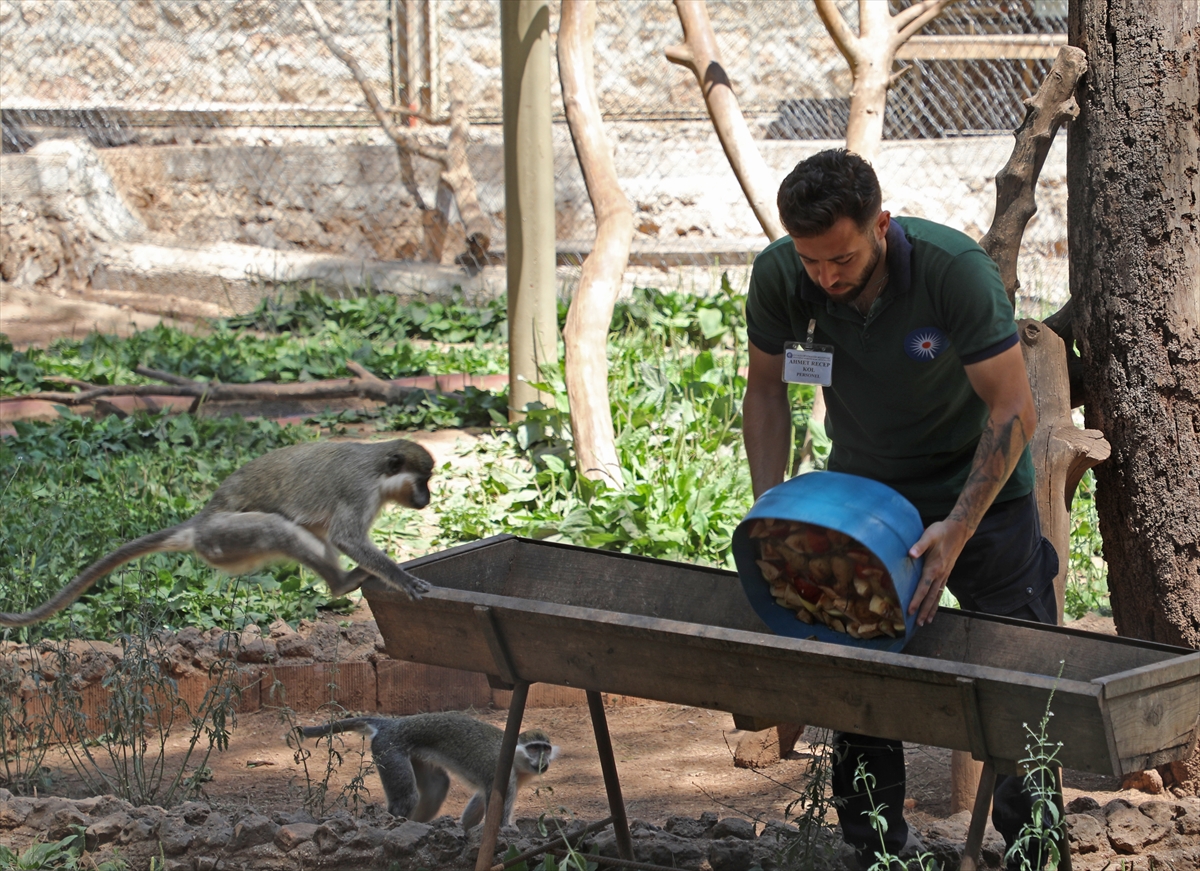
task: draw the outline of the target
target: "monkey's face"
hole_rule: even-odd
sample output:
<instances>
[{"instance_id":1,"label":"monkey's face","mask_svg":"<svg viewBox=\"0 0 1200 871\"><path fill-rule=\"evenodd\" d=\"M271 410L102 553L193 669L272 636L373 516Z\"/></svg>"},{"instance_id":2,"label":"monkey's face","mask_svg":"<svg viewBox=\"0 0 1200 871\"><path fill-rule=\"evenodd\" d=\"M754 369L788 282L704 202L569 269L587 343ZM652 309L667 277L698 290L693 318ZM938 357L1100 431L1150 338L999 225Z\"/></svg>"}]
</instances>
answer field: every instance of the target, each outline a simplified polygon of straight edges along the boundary
<instances>
[{"instance_id":1,"label":"monkey's face","mask_svg":"<svg viewBox=\"0 0 1200 871\"><path fill-rule=\"evenodd\" d=\"M522 765L530 774L542 774L547 770L551 762L558 756L559 748L551 744L549 737L543 732L539 730L532 730L521 735L519 739L519 748L523 753Z\"/></svg>"},{"instance_id":2,"label":"monkey's face","mask_svg":"<svg viewBox=\"0 0 1200 871\"><path fill-rule=\"evenodd\" d=\"M433 457L422 447L412 442L400 440L386 458L382 488L385 497L407 507L421 509L427 506L430 500L429 481L433 468Z\"/></svg>"}]
</instances>

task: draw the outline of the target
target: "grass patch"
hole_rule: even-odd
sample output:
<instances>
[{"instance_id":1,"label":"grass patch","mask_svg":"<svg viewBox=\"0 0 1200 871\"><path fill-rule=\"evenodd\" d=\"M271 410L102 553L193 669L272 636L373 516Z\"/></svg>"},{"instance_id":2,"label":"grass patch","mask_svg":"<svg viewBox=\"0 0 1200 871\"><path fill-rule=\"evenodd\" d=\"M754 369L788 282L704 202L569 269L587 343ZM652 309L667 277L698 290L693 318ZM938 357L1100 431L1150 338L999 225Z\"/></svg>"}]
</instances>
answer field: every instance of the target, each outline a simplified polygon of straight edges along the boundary
<instances>
[{"instance_id":1,"label":"grass patch","mask_svg":"<svg viewBox=\"0 0 1200 871\"><path fill-rule=\"evenodd\" d=\"M434 506L423 514L398 509L384 514L374 533L381 546L403 542L408 554L505 532L643 555L732 568L731 534L753 502L742 446L740 410L746 358L744 299L724 283L723 292L707 298L640 288L616 306L608 348L616 445L625 480L621 490L576 475L562 364L546 369L538 386L544 397L518 426L508 427L506 397L470 388L460 396L414 394L405 404L372 411L329 413L311 420L336 434L367 421L381 431L471 426L486 430L468 454L438 471ZM0 554L0 610L21 611L45 600L87 564L127 540L191 517L228 473L264 451L312 437L307 430L258 421L141 414L93 421L69 413L53 423L20 423L17 436L0 441L0 517L7 545ZM193 377L237 382L267 377L283 380L345 375L343 360L356 359L384 377L411 373L420 354L422 371L505 371L502 304L403 304L387 293L334 300L303 292L290 301L266 301L251 315L216 323L211 334L196 338L162 326L123 340L95 335L20 354L0 336L0 391L53 386L54 373L102 384L136 379L131 367L139 362ZM112 637L126 630L122 616L136 604L152 603L166 627L227 627L312 616L327 594L316 577L284 564L235 583L191 556L156 555L132 563L99 582L83 600L48 622L12 634L24 640L47 636ZM1108 605L1090 472L1075 501L1067 612L1072 618ZM797 447L806 435L813 390L797 385L791 390ZM822 468L829 441L817 430L812 467ZM415 529L436 518L441 530L423 539ZM224 605L232 596L236 605L230 626ZM427 343L452 339L456 345L436 347Z\"/></svg>"}]
</instances>

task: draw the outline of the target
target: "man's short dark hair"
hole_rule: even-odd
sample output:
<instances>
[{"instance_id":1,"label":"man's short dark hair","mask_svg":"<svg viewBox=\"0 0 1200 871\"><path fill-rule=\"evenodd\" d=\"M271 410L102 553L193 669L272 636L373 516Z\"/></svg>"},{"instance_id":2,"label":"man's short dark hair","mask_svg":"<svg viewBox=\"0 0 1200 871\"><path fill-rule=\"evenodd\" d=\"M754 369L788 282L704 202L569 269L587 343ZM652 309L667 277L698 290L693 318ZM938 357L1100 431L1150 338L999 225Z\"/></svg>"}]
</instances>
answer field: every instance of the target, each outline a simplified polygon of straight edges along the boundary
<instances>
[{"instance_id":1,"label":"man's short dark hair","mask_svg":"<svg viewBox=\"0 0 1200 871\"><path fill-rule=\"evenodd\" d=\"M877 176L869 163L857 154L838 148L820 152L800 162L783 181L777 194L777 205L781 222L790 236L805 238L823 234L843 217L850 217L864 232L881 209L882 197Z\"/></svg>"}]
</instances>

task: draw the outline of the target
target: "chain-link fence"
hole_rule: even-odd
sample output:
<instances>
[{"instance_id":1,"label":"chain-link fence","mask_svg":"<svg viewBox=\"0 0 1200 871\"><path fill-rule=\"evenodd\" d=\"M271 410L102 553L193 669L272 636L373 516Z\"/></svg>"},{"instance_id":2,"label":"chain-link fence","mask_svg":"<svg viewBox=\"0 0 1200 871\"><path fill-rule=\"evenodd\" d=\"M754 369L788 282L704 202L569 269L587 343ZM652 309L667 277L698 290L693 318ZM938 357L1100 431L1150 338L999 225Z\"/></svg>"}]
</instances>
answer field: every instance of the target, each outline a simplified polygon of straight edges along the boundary
<instances>
[{"instance_id":1,"label":"chain-link fence","mask_svg":"<svg viewBox=\"0 0 1200 871\"><path fill-rule=\"evenodd\" d=\"M504 249L499 0L316 0L337 45L349 53L396 123L431 149L446 145L451 104L464 106L471 123L467 159L491 230L493 266L462 265L460 238L431 231L439 166L413 157L410 172L370 110L350 69L325 46L301 0L0 0L0 83L4 160L0 268L6 281L196 299L221 307L242 308L282 280L314 280L333 285L371 283L399 290L440 291L456 285L488 292L502 291ZM683 38L670 0L601 0L595 32L595 78L622 186L635 208L636 231L628 283L705 289L720 268L744 282L746 263L766 242L720 148L692 73L667 61L663 51ZM981 237L994 207L993 177L1007 159L1025 98L1036 90L1065 38L1066 0L961 0L901 50L877 167L892 212L932 217ZM801 158L842 139L848 111L850 72L810 3L791 0L710 0L708 7L723 60L765 162L780 179ZM1038 214L1027 233L1021 277L1029 295L1053 301L1065 296L1065 148L1058 142L1044 170ZM565 293L591 245L595 223L570 141L552 62L558 251ZM855 2L840 3L851 27L857 27ZM551 31L557 30L557 4L551 3Z\"/></svg>"}]
</instances>

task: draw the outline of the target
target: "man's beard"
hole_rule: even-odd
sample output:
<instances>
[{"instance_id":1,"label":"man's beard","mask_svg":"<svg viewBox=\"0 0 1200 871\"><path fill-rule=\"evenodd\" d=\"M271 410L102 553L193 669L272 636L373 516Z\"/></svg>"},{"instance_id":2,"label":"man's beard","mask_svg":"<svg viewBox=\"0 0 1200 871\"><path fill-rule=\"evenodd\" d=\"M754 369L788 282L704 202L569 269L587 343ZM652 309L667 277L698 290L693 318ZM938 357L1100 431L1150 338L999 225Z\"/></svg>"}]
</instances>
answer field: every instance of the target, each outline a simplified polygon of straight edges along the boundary
<instances>
[{"instance_id":1,"label":"man's beard","mask_svg":"<svg viewBox=\"0 0 1200 871\"><path fill-rule=\"evenodd\" d=\"M849 290L835 293L825 291L826 295L836 299L838 303L849 305L855 301L866 289L873 273L878 265L883 253L883 244L872 235L873 249L870 261L860 274L858 279Z\"/></svg>"}]
</instances>

